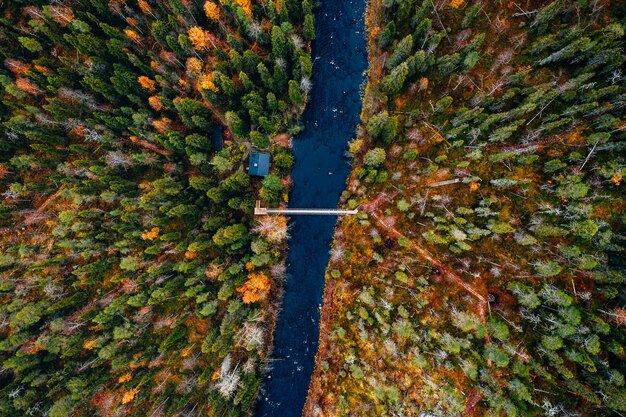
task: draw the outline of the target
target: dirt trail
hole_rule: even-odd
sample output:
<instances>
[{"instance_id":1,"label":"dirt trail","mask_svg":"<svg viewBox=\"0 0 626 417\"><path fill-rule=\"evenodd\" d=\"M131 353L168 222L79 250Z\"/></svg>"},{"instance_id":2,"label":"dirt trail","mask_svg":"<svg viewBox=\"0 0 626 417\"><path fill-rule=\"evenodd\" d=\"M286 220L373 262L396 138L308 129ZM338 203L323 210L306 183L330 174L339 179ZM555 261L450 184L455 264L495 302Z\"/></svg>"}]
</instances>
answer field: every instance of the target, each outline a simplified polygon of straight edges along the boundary
<instances>
[{"instance_id":1,"label":"dirt trail","mask_svg":"<svg viewBox=\"0 0 626 417\"><path fill-rule=\"evenodd\" d=\"M440 271L441 275L448 279L452 283L461 287L477 299L480 302L477 304L478 314L482 322L486 323L486 315L488 307L488 301L486 297L465 281L458 275L444 266L441 262L436 259L426 250L416 244L401 233L392 225L388 225L377 215L375 211L371 211L370 214L377 222L381 226L389 233L398 238L405 238L409 240L410 244L409 248L414 250L424 259L429 262ZM486 343L490 345L491 339L488 331L485 336ZM487 364L491 365L490 360Z\"/></svg>"},{"instance_id":2,"label":"dirt trail","mask_svg":"<svg viewBox=\"0 0 626 417\"><path fill-rule=\"evenodd\" d=\"M61 194L65 187L60 187L56 192L51 195L33 212L26 216L23 222L23 225L27 226L37 222L43 218L39 216L43 210L45 210L47 206L51 203Z\"/></svg>"},{"instance_id":3,"label":"dirt trail","mask_svg":"<svg viewBox=\"0 0 626 417\"><path fill-rule=\"evenodd\" d=\"M412 240L409 247L414 250L423 258L429 262L435 267L438 268L441 273L452 282L460 286L479 300L482 304L486 304L486 297L481 294L477 291L469 284L462 279L455 273L451 271L440 262L433 257L428 251L417 245ZM387 225L375 212L371 212L372 217L378 222L378 224L391 234L399 238L407 238L393 226Z\"/></svg>"}]
</instances>

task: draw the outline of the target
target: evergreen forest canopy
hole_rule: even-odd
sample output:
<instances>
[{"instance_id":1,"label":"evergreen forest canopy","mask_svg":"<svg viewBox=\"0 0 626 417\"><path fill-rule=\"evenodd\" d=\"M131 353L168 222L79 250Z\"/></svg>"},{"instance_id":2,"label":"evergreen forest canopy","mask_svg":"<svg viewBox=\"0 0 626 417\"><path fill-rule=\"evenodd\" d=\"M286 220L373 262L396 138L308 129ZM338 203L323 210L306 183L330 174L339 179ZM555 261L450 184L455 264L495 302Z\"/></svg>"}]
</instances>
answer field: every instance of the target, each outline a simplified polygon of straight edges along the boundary
<instances>
[{"instance_id":1,"label":"evergreen forest canopy","mask_svg":"<svg viewBox=\"0 0 626 417\"><path fill-rule=\"evenodd\" d=\"M251 219L257 197L272 205L286 201L292 158L288 138L302 129L299 120L312 82L310 43L314 38L311 0L14 0L0 5L0 415L15 416L249 416L265 368L285 266L287 223L283 216ZM484 0L371 0L367 15L370 67L359 135L350 145L355 165L342 201L361 212L341 222L331 253L326 292L319 355L305 415L508 416L626 416L625 156L626 131L625 4L617 0L577 0L492 2ZM252 150L272 153L272 172L264 180L250 178L244 167Z\"/></svg>"},{"instance_id":2,"label":"evergreen forest canopy","mask_svg":"<svg viewBox=\"0 0 626 417\"><path fill-rule=\"evenodd\" d=\"M626 12L625 2L604 0L500 1L371 0L367 16L370 66L359 135L349 145L356 162L342 201L350 208L359 207L359 215L344 218L336 233L328 269L316 369L304 416L353 415L441 417L456 416L622 416L626 414L626 273L625 269L626 81L624 72Z\"/></svg>"},{"instance_id":3,"label":"evergreen forest canopy","mask_svg":"<svg viewBox=\"0 0 626 417\"><path fill-rule=\"evenodd\" d=\"M314 35L310 1L190 0L80 0L53 1L19 0L0 3L0 250L0 416L162 416L186 415L249 416L268 352L280 279L284 273L285 218L269 217L258 223L251 218L256 195L272 205L284 200L292 158L285 135L297 133L313 70L308 46ZM262 181L250 178L243 167L252 148L272 153L272 173ZM223 150L215 149L215 127L225 127Z\"/></svg>"}]
</instances>

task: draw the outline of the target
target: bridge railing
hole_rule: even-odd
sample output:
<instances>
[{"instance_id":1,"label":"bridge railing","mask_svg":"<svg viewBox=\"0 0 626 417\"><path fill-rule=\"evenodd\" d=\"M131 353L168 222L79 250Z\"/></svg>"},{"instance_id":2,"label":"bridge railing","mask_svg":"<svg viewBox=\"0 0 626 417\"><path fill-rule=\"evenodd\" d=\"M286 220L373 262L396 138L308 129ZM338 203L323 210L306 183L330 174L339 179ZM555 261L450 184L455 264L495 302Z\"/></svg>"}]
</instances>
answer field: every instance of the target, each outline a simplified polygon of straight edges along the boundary
<instances>
[{"instance_id":1,"label":"bridge railing","mask_svg":"<svg viewBox=\"0 0 626 417\"><path fill-rule=\"evenodd\" d=\"M303 208L287 208L283 209L277 208L264 208L260 206L260 201L257 202L254 213L256 215L267 215L271 214L294 215L351 215L359 213L357 209L350 210L342 209Z\"/></svg>"}]
</instances>

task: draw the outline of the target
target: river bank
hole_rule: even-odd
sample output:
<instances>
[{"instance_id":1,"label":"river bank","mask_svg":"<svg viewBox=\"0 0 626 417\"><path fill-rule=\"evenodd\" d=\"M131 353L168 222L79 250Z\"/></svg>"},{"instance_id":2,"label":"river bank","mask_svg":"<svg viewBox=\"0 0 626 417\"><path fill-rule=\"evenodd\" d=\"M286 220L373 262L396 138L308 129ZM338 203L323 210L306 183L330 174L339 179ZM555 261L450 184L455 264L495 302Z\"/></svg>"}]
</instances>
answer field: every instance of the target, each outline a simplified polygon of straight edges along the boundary
<instances>
[{"instance_id":1,"label":"river bank","mask_svg":"<svg viewBox=\"0 0 626 417\"><path fill-rule=\"evenodd\" d=\"M321 363L327 359L330 351L330 336L332 325L332 314L334 310L335 292L337 281L329 272L329 267L325 273L325 283L319 330L318 351L315 358L315 365L305 405L302 413L303 417L312 417L317 416L316 406L320 401L323 395L320 383L320 376L322 372ZM367 0L365 15L365 34L370 33L372 26L376 21L376 17L380 15L381 4L381 0ZM368 65L367 76L367 85L365 89L360 116L361 121L366 118L366 109L368 100L373 100L369 93L369 86L371 83L371 78L375 76L372 65ZM367 44L368 56L371 56L372 46L372 39L367 36ZM348 182L351 182L351 172ZM380 69L375 73L380 74Z\"/></svg>"}]
</instances>

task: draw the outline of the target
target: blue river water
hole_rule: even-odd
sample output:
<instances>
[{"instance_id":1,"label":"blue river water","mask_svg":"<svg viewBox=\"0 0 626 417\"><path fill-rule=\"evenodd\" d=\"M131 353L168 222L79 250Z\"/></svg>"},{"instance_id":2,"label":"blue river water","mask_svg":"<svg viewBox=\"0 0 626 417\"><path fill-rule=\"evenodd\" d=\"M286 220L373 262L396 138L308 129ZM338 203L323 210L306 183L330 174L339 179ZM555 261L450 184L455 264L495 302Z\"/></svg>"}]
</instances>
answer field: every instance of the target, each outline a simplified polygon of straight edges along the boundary
<instances>
[{"instance_id":1,"label":"blue river water","mask_svg":"<svg viewBox=\"0 0 626 417\"><path fill-rule=\"evenodd\" d=\"M294 139L295 164L292 173L293 188L290 195L289 206L297 208L336 208L350 170L345 154L348 142L354 137L361 110L361 86L364 82L367 68L367 54L364 18L366 0L324 0L315 11L316 40L313 46L314 65L312 90L304 116L305 131ZM263 381L255 412L256 417L300 417L305 402L318 344L320 310L324 285L324 272L329 259L329 250L336 221L336 216L298 216L292 218L289 245L287 277L282 307L275 329L272 368Z\"/></svg>"}]
</instances>

